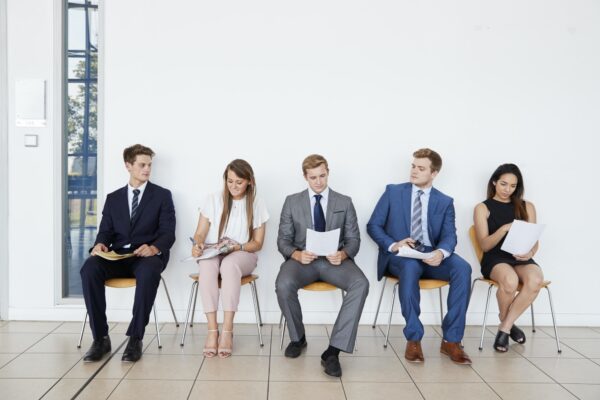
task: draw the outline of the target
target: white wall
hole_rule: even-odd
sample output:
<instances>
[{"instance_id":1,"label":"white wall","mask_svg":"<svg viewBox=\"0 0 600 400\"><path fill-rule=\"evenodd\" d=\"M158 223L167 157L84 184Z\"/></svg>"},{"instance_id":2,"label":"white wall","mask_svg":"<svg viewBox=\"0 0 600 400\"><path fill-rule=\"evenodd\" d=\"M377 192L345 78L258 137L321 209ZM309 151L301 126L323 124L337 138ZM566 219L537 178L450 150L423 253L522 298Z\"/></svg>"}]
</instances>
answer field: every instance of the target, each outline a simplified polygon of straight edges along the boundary
<instances>
[{"instance_id":1,"label":"white wall","mask_svg":"<svg viewBox=\"0 0 600 400\"><path fill-rule=\"evenodd\" d=\"M484 198L486 181L497 164L515 161L525 173L526 197L537 205L539 222L548 224L537 258L552 286L560 325L600 325L599 296L594 284L600 277L591 252L600 220L595 199L600 193L592 181L598 130L600 126L600 3L589 1L476 2L312 1L291 4L273 1L252 2L140 1L104 1L103 93L102 182L106 194L127 182L121 158L122 148L140 141L156 150L153 181L173 190L178 220L176 243L165 275L180 317L184 313L194 265L178 262L190 252L187 237L193 233L197 218L196 208L206 194L218 189L223 168L232 158L246 158L252 165L272 216L259 263L259 295L266 322L275 322L280 317L273 286L281 260L275 244L280 211L285 195L304 189L300 163L308 153L319 152L330 160L330 187L354 198L364 243L356 260L372 283L362 322L371 323L381 285L376 281L376 247L366 234L365 225L386 183L406 181L412 150L428 145L444 156L444 166L435 186L455 198L459 243L457 252L473 263L474 277L480 274L467 238L474 205ZM43 141L38 153L26 152L11 123L10 312L13 318L79 318L81 312L69 306L53 306L52 268L35 257L24 257L30 247L27 237L33 231L49 240L41 245L40 254L54 254L52 208L60 206L32 200L32 194L55 192L48 166L54 163L51 140ZM9 1L9 83L22 76L52 76L51 53L52 9L42 0ZM302 295L306 322L332 322L339 306L339 293ZM127 319L131 294L110 293L109 306L112 318ZM423 292L423 321L437 322L436 294ZM484 288L478 288L467 321L479 324L484 303ZM254 321L249 291L243 289L239 321ZM537 323L551 323L545 292L536 303ZM17 184L34 172L43 181L35 188ZM163 320L169 320L162 291L158 303ZM41 274L39 282L31 282L31 273ZM58 140L60 132L48 132L48 136Z\"/></svg>"}]
</instances>

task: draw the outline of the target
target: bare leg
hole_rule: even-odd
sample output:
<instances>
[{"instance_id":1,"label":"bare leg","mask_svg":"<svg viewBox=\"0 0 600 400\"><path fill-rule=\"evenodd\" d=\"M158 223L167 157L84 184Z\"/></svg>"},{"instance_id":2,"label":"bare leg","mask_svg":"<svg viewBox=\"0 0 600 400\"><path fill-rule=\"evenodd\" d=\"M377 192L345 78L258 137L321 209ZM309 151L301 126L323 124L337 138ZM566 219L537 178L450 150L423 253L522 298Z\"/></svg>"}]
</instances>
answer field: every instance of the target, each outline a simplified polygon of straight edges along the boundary
<instances>
[{"instance_id":1,"label":"bare leg","mask_svg":"<svg viewBox=\"0 0 600 400\"><path fill-rule=\"evenodd\" d=\"M509 332L514 323L521 314L530 306L537 296L543 284L543 274L540 268L534 264L529 264L525 265L517 266L513 269L518 276L523 285L521 290L514 299L505 317L500 325L500 329L506 332Z\"/></svg>"},{"instance_id":2,"label":"bare leg","mask_svg":"<svg viewBox=\"0 0 600 400\"><path fill-rule=\"evenodd\" d=\"M502 323L505 319L514 300L518 288L519 278L512 266L502 263L494 266L489 277L498 283L498 289L496 294L498 302L499 312L499 318L501 322L500 329L508 333L512 325L512 324L505 330Z\"/></svg>"},{"instance_id":3,"label":"bare leg","mask_svg":"<svg viewBox=\"0 0 600 400\"><path fill-rule=\"evenodd\" d=\"M206 315L208 323L208 327L207 336L205 344L205 349L214 349L215 356L218 343L218 336L219 338L217 318L216 312L207 312Z\"/></svg>"}]
</instances>

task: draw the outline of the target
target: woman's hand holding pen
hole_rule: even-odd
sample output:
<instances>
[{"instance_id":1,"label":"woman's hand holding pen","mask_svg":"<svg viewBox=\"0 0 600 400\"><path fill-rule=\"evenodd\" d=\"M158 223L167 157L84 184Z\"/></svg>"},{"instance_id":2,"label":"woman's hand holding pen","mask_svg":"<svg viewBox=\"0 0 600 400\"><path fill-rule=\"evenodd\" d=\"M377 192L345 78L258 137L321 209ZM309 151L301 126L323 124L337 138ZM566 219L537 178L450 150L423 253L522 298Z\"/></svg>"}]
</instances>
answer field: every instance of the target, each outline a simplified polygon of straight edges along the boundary
<instances>
[{"instance_id":1,"label":"woman's hand holding pen","mask_svg":"<svg viewBox=\"0 0 600 400\"><path fill-rule=\"evenodd\" d=\"M192 249L192 256L194 257L198 257L202 256L204 247L204 243L197 243L194 239L190 237L190 241L191 240L193 244Z\"/></svg>"}]
</instances>

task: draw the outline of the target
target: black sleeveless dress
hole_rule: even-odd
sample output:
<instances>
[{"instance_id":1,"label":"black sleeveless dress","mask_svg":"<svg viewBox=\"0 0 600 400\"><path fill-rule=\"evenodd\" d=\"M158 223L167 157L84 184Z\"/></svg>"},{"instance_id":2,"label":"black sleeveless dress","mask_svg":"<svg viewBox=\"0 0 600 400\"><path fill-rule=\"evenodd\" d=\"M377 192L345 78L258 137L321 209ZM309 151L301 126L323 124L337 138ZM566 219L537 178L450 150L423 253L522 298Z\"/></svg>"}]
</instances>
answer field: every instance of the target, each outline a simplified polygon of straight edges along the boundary
<instances>
[{"instance_id":1,"label":"black sleeveless dress","mask_svg":"<svg viewBox=\"0 0 600 400\"><path fill-rule=\"evenodd\" d=\"M512 266L530 264L538 264L532 259L521 261L516 260L512 254L501 250L501 248L506 236L504 236L495 247L484 253L481 262L481 272L484 277L488 279L494 266L501 263L505 263ZM514 221L515 217L514 205L511 203L505 203L492 199L486 199L483 203L489 211L488 224L488 231L490 235L498 230L501 226Z\"/></svg>"}]
</instances>

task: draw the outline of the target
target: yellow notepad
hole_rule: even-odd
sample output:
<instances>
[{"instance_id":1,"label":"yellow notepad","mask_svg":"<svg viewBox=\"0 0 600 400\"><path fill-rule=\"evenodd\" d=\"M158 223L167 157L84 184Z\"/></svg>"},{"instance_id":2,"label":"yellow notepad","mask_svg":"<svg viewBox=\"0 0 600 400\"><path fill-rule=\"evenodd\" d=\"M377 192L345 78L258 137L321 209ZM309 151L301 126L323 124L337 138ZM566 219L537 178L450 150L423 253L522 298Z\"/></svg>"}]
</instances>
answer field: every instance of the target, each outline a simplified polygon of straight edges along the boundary
<instances>
[{"instance_id":1,"label":"yellow notepad","mask_svg":"<svg viewBox=\"0 0 600 400\"><path fill-rule=\"evenodd\" d=\"M114 251L106 252L98 251L97 250L96 255L107 260L111 261L115 261L124 259L129 258L135 256L135 254L133 253L119 254Z\"/></svg>"}]
</instances>

